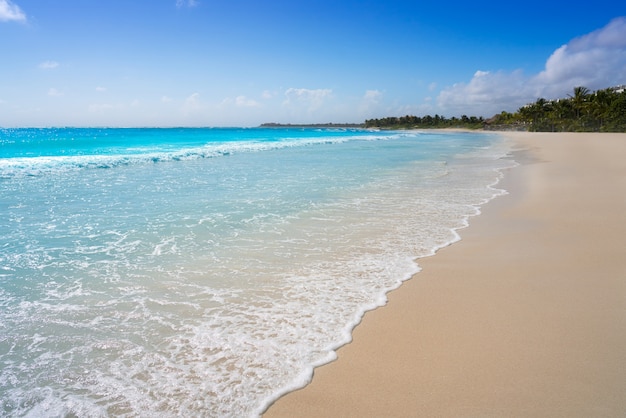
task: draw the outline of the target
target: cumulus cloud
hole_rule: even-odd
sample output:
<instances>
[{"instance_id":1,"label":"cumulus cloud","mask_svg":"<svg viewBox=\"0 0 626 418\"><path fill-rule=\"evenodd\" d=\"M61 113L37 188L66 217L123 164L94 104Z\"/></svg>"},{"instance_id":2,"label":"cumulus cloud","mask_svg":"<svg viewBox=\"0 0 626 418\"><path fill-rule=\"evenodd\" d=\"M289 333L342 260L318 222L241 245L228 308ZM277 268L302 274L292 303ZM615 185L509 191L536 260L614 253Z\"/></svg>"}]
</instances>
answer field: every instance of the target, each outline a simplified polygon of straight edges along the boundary
<instances>
[{"instance_id":1,"label":"cumulus cloud","mask_svg":"<svg viewBox=\"0 0 626 418\"><path fill-rule=\"evenodd\" d=\"M626 83L626 17L620 17L612 21L605 27L575 39L555 50L547 60L543 71L533 75L524 75L521 70L510 72L501 72L477 71L468 83L459 83L441 90L438 99L438 105L445 111L455 114L467 114L489 116L504 111L515 111L520 107L541 97L549 99L563 97L571 92L575 86L584 86L593 90Z\"/></svg>"},{"instance_id":2,"label":"cumulus cloud","mask_svg":"<svg viewBox=\"0 0 626 418\"><path fill-rule=\"evenodd\" d=\"M24 12L20 8L20 7L13 3L9 0L0 0L0 21L11 21L26 22L26 16Z\"/></svg>"},{"instance_id":3,"label":"cumulus cloud","mask_svg":"<svg viewBox=\"0 0 626 418\"><path fill-rule=\"evenodd\" d=\"M438 104L442 109L450 111L455 114L466 114L490 116L503 110L510 110L511 104L518 107L528 102L530 97L534 97L534 93L528 91L527 80L521 71L516 71L511 73L499 72L476 71L470 82L456 84L441 91L438 98Z\"/></svg>"},{"instance_id":4,"label":"cumulus cloud","mask_svg":"<svg viewBox=\"0 0 626 418\"><path fill-rule=\"evenodd\" d=\"M581 37L575 39L557 49L548 59L544 70L531 81L539 86L546 86L547 92L560 92L579 85L583 85L592 89L600 88L626 82L626 16L614 20L603 28Z\"/></svg>"},{"instance_id":5,"label":"cumulus cloud","mask_svg":"<svg viewBox=\"0 0 626 418\"><path fill-rule=\"evenodd\" d=\"M306 106L310 112L319 109L324 103L328 99L332 97L332 89L316 89L294 88L290 88L285 91L286 100L282 104L286 106L297 105L297 104Z\"/></svg>"},{"instance_id":6,"label":"cumulus cloud","mask_svg":"<svg viewBox=\"0 0 626 418\"><path fill-rule=\"evenodd\" d=\"M57 68L60 64L58 62L54 61L46 61L39 64L39 66L40 69L48 70Z\"/></svg>"}]
</instances>

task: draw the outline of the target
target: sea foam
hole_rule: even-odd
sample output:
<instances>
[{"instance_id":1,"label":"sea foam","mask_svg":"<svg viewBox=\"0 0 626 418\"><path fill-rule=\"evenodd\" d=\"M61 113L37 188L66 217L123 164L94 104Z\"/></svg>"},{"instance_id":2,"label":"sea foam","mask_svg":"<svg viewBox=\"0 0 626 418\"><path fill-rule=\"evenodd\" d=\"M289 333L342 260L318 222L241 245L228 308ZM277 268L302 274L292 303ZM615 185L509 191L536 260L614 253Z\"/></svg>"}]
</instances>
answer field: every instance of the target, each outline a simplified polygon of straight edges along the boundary
<instances>
[{"instance_id":1,"label":"sea foam","mask_svg":"<svg viewBox=\"0 0 626 418\"><path fill-rule=\"evenodd\" d=\"M307 384L315 367L335 359L335 349L351 340L351 332L366 311L386 304L386 293L420 270L416 261L459 239L458 232L485 202L504 192L495 188L502 169L511 166L507 144L494 135L476 134L294 129L170 130L70 130L2 132L23 145L30 138L50 154L61 153L41 135L67 145L70 137L81 139L75 155L4 155L0 160L0 204L5 215L0 220L0 408L5 416L171 416L190 415L226 417L257 416L279 395ZM95 138L91 152L86 138Z\"/></svg>"}]
</instances>

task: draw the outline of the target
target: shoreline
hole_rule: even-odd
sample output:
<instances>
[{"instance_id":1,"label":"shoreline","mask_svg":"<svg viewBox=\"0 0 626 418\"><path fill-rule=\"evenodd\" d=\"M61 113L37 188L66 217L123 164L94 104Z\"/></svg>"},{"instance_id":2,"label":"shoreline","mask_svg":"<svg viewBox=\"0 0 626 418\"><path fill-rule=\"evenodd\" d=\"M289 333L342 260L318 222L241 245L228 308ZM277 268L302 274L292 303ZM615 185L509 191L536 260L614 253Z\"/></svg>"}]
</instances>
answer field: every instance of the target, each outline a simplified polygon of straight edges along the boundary
<instances>
[{"instance_id":1,"label":"shoreline","mask_svg":"<svg viewBox=\"0 0 626 418\"><path fill-rule=\"evenodd\" d=\"M516 167L507 169L498 187L510 192L481 206L481 215L471 218L469 227L459 231L462 240L439 250L435 256L417 260L422 271L388 294L388 305L367 313L353 332L353 341L338 350L338 360L315 369L313 380L308 386L279 398L265 413L265 417L318 416L626 416L626 279L626 252L624 248L626 200L620 190L626 190L626 134L591 134L500 132L514 142Z\"/></svg>"}]
</instances>

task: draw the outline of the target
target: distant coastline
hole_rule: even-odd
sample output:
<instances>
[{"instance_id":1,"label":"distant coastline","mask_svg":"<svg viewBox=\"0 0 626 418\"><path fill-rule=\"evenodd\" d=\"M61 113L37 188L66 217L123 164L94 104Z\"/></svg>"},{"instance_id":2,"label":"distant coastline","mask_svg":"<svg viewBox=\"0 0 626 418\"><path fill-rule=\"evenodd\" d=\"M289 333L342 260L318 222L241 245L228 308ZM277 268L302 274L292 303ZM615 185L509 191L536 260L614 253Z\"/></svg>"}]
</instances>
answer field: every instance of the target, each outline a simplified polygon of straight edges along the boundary
<instances>
[{"instance_id":1,"label":"distant coastline","mask_svg":"<svg viewBox=\"0 0 626 418\"><path fill-rule=\"evenodd\" d=\"M626 84L593 91L583 86L574 87L573 93L564 98L549 100L540 97L536 102L523 106L513 113L504 111L489 118L463 115L459 118L454 116L450 118L436 114L421 116L407 115L368 119L361 123L331 123L299 124L264 123L260 127L333 128L368 128L388 130L419 129L459 129L501 131L560 132L626 132Z\"/></svg>"},{"instance_id":2,"label":"distant coastline","mask_svg":"<svg viewBox=\"0 0 626 418\"><path fill-rule=\"evenodd\" d=\"M362 123L325 123L303 124L291 124L275 123L264 123L260 125L260 127L279 128L291 127L300 128L364 128L366 124Z\"/></svg>"}]
</instances>

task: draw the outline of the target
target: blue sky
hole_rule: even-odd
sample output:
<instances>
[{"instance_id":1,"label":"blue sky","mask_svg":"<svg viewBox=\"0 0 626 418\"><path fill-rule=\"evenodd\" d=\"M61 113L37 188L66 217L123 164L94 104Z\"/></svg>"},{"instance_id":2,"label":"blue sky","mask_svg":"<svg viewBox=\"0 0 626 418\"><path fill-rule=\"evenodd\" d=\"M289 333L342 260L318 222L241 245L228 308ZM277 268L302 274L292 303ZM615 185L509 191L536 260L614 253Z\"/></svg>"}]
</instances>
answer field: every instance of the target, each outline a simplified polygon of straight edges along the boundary
<instances>
[{"instance_id":1,"label":"blue sky","mask_svg":"<svg viewBox=\"0 0 626 418\"><path fill-rule=\"evenodd\" d=\"M595 89L626 83L626 3L603 0L580 6L560 1L494 2L441 1L437 2L400 1L278 0L0 0L0 126L254 126L264 123L362 122L366 119L389 116L437 114L448 117L465 115L490 116L503 110L513 111L539 97L552 98L564 97L579 85Z\"/></svg>"}]
</instances>

